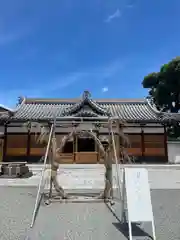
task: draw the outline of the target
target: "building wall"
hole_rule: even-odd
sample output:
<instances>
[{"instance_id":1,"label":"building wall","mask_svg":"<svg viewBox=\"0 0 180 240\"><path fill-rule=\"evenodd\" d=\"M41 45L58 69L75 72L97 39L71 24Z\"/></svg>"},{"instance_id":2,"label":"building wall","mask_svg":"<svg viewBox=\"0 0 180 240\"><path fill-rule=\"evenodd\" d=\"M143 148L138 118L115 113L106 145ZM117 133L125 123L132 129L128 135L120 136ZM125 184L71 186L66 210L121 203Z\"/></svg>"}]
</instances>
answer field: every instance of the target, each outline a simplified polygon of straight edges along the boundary
<instances>
[{"instance_id":1,"label":"building wall","mask_svg":"<svg viewBox=\"0 0 180 240\"><path fill-rule=\"evenodd\" d=\"M168 158L170 163L175 164L180 164L180 141L168 141L168 145L167 143L168 149Z\"/></svg>"},{"instance_id":2,"label":"building wall","mask_svg":"<svg viewBox=\"0 0 180 240\"><path fill-rule=\"evenodd\" d=\"M130 146L129 148L126 148L128 155L134 157L134 161L135 160L139 162L163 162L168 161L167 152L167 145L165 139L165 135L160 133L157 134L153 133L144 133L143 136L141 134L137 133L128 133L130 134L126 134L126 136L129 140ZM118 146L116 146L117 154L118 152ZM116 143L118 143L117 138L119 137L116 137ZM121 155L119 152L119 154L121 160Z\"/></svg>"},{"instance_id":3,"label":"building wall","mask_svg":"<svg viewBox=\"0 0 180 240\"><path fill-rule=\"evenodd\" d=\"M3 158L3 148L4 142L3 138L0 138L0 162L2 162Z\"/></svg>"},{"instance_id":4,"label":"building wall","mask_svg":"<svg viewBox=\"0 0 180 240\"><path fill-rule=\"evenodd\" d=\"M167 160L166 151L166 145L164 139L164 134L162 133L154 134L156 133L144 133L143 138L140 133L135 132L131 133L126 133L131 145L130 147L126 149L128 154L136 157L138 161L151 161L150 159L165 161ZM5 153L5 161L31 161L35 162L39 161L42 156L44 156L46 148L46 144L38 144L35 140L35 136L33 133L29 138L27 132L19 133L11 132L7 132L7 141ZM78 153L75 154L71 153L64 154L62 153L60 157L59 162L64 163L94 163L99 161L99 154L97 153L87 152L83 156ZM118 159L121 159L121 155L118 147L120 142L119 137L115 136L116 147L117 155ZM63 136L67 134L57 134L57 145L59 145ZM75 146L73 146L74 152L76 152ZM107 133L102 135L108 137ZM102 160L99 162L103 162Z\"/></svg>"}]
</instances>

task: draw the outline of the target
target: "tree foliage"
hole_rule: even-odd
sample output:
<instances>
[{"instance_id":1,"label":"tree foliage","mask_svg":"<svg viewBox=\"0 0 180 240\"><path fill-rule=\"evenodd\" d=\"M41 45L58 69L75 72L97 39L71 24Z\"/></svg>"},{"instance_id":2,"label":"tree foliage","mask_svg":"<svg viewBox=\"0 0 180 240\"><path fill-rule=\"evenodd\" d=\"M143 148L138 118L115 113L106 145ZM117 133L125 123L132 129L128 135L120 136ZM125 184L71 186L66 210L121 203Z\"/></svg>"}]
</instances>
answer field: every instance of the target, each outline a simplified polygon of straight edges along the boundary
<instances>
[{"instance_id":1,"label":"tree foliage","mask_svg":"<svg viewBox=\"0 0 180 240\"><path fill-rule=\"evenodd\" d=\"M156 106L158 110L161 110L165 112L175 113L179 113L180 111L180 57L176 57L176 58L171 60L169 63L162 65L159 72L155 72L148 74L150 75L145 76L142 82L143 87L149 89L149 96L150 98ZM172 136L176 137L180 136L180 128L178 123L176 123L168 129L169 135Z\"/></svg>"},{"instance_id":2,"label":"tree foliage","mask_svg":"<svg viewBox=\"0 0 180 240\"><path fill-rule=\"evenodd\" d=\"M144 77L142 84L144 88L148 88L149 90L149 95L159 110L172 112L173 113L178 113L180 109L180 57L176 57L176 58L170 61L169 63L165 64L161 67L159 72L150 73L150 74Z\"/></svg>"},{"instance_id":3,"label":"tree foliage","mask_svg":"<svg viewBox=\"0 0 180 240\"><path fill-rule=\"evenodd\" d=\"M172 125L168 127L167 131L169 138L175 139L179 140L180 138L180 127L178 123L177 122Z\"/></svg>"}]
</instances>

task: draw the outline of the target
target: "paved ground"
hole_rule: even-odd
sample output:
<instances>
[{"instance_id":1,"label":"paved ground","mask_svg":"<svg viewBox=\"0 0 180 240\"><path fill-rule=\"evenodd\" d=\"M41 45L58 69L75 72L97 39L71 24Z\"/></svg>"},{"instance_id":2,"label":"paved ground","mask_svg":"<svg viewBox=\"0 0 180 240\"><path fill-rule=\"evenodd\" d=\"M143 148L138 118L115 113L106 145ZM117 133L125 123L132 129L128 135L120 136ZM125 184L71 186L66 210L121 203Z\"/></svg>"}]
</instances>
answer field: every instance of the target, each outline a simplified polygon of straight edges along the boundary
<instances>
[{"instance_id":1,"label":"paved ground","mask_svg":"<svg viewBox=\"0 0 180 240\"><path fill-rule=\"evenodd\" d=\"M104 186L104 167L102 164L82 165L77 165L73 164L71 165L62 165L60 166L58 179L62 186L66 189L83 189L87 190L90 189L103 190ZM149 177L150 189L180 189L180 165L174 165L170 167L166 165L162 166L158 166L151 165L153 166L141 165L135 165L138 167L145 167L148 169ZM25 179L0 179L0 186L37 186L40 180L42 165L32 165L31 168L34 174L31 178ZM50 175L50 174L46 170L46 176L48 180ZM115 167L113 171L116 175Z\"/></svg>"},{"instance_id":2,"label":"paved ground","mask_svg":"<svg viewBox=\"0 0 180 240\"><path fill-rule=\"evenodd\" d=\"M37 190L36 188L26 188L4 187L0 187L0 239L3 240L23 240L25 236L25 234L30 225L30 221L33 210L34 207Z\"/></svg>"},{"instance_id":3,"label":"paved ground","mask_svg":"<svg viewBox=\"0 0 180 240\"><path fill-rule=\"evenodd\" d=\"M39 239L39 240L43 239L47 240L52 239L56 240L63 239L79 240L83 239L92 240L102 239L104 240L108 239L123 240L128 239L124 236L127 232L117 221L105 206L103 203L90 203L86 204L78 203L70 203L68 205L56 203L47 207L41 206L35 227L36 233L32 239L34 240ZM0 194L1 198L0 205L0 239L5 240L24 240L31 220L37 189L25 187L18 188L14 187L0 187ZM152 201L156 228L157 240L180 240L180 191L171 189L162 190L152 190ZM150 231L148 227L146 231Z\"/></svg>"},{"instance_id":4,"label":"paved ground","mask_svg":"<svg viewBox=\"0 0 180 240\"><path fill-rule=\"evenodd\" d=\"M40 209L39 216L35 226L34 233L31 237L32 240L54 239L62 239L67 240L71 239L76 240L83 240L85 239L90 240L94 240L98 239L107 240L111 239L118 240L124 239L123 234L113 225L118 223L115 217L113 216L104 203L76 203L62 204L56 203L54 204ZM47 216L53 215L53 220L48 220Z\"/></svg>"}]
</instances>

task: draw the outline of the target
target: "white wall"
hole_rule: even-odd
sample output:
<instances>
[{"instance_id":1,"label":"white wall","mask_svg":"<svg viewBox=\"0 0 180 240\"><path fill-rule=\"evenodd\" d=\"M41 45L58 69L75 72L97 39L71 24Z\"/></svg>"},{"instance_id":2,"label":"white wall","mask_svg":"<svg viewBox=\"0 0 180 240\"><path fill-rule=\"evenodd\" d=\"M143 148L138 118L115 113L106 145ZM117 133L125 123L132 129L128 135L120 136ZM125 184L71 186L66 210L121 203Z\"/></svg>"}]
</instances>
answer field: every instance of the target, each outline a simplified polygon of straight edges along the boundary
<instances>
[{"instance_id":1,"label":"white wall","mask_svg":"<svg viewBox=\"0 0 180 240\"><path fill-rule=\"evenodd\" d=\"M168 154L168 159L169 163L172 163L177 164L175 163L180 163L180 140L179 142L173 141L169 141L167 142Z\"/></svg>"}]
</instances>

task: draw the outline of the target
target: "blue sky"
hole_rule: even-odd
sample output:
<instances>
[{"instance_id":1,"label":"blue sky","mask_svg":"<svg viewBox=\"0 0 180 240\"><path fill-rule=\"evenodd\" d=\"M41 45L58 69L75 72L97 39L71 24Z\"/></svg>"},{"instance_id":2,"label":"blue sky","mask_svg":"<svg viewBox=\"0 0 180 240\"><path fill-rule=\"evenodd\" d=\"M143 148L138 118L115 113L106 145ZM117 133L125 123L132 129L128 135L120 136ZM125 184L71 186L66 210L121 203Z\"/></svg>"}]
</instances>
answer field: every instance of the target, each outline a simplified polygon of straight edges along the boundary
<instances>
[{"instance_id":1,"label":"blue sky","mask_svg":"<svg viewBox=\"0 0 180 240\"><path fill-rule=\"evenodd\" d=\"M11 107L16 104L18 96L37 97L59 97L63 98L74 97L78 97L82 94L83 90L89 90L94 98L141 98L147 96L147 91L142 88L141 83L144 76L150 72L157 71L162 64L170 60L174 57L180 55L180 32L178 23L180 22L180 0L167 1L163 0L86 0L55 0L51 1L43 0L7 0L0 2L0 77L1 81L0 96L0 103Z\"/></svg>"}]
</instances>

